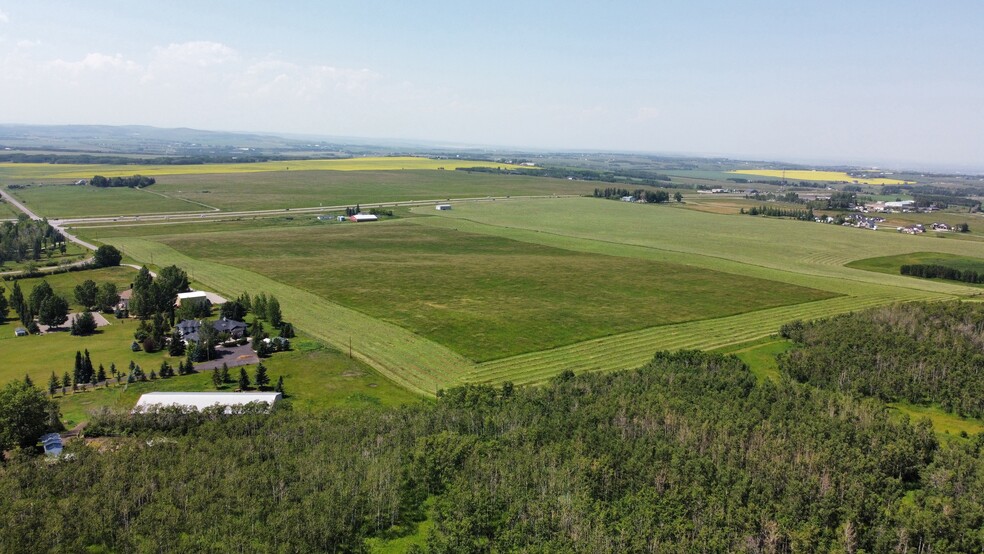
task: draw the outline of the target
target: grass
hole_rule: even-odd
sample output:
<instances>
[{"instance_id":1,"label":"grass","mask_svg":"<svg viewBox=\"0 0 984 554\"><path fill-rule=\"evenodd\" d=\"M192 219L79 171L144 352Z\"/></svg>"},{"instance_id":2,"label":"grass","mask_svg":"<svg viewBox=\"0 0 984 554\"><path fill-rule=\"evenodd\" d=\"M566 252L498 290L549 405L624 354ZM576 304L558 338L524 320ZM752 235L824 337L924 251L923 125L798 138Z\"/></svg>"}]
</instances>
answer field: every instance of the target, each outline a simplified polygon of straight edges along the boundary
<instances>
[{"instance_id":1,"label":"grass","mask_svg":"<svg viewBox=\"0 0 984 554\"><path fill-rule=\"evenodd\" d=\"M368 366L312 339L300 337L292 341L292 351L279 353L263 361L273 385L280 376L284 377L285 389L292 406L297 410L316 411L346 407L392 406L420 401L421 397L413 394L382 377ZM210 371L204 371L197 374L99 389L56 396L68 427L88 419L89 412L102 406L127 410L133 407L141 394L153 391L215 391ZM251 380L255 372L255 366L245 366ZM239 368L230 368L230 376L238 378ZM236 384L228 384L222 390L235 390ZM146 373L157 367L142 365Z\"/></svg>"},{"instance_id":2,"label":"grass","mask_svg":"<svg viewBox=\"0 0 984 554\"><path fill-rule=\"evenodd\" d=\"M744 346L735 350L725 348L724 353L734 354L745 363L760 382L767 380L777 381L780 377L776 356L794 348L794 344L787 340L770 338L763 341L758 341L750 346Z\"/></svg>"},{"instance_id":3,"label":"grass","mask_svg":"<svg viewBox=\"0 0 984 554\"><path fill-rule=\"evenodd\" d=\"M38 269L60 266L83 260L91 255L91 251L69 241L66 246L66 250L64 254L57 249L53 250L51 258L44 256L40 259L36 261L32 260L26 260L22 262L15 262L7 260L0 263L0 272L15 271L19 271L27 269L32 266Z\"/></svg>"},{"instance_id":4,"label":"grass","mask_svg":"<svg viewBox=\"0 0 984 554\"><path fill-rule=\"evenodd\" d=\"M316 160L296 160L248 163L172 165L61 164L0 162L0 183L63 182L88 179L95 175L101 175L106 177L140 175L149 176L203 174L242 174L264 172L306 171L317 170L346 171L439 170L451 170L470 167L496 167L506 169L514 169L520 166L493 162L461 160L444 160L416 157L364 157L360 158Z\"/></svg>"},{"instance_id":5,"label":"grass","mask_svg":"<svg viewBox=\"0 0 984 554\"><path fill-rule=\"evenodd\" d=\"M472 360L485 361L648 327L722 316L828 298L834 294L772 281L728 275L683 265L575 252L511 240L395 221L381 224L324 226L308 229L272 229L158 239L193 258L205 258L234 267L253 268L256 272L404 328L446 346Z\"/></svg>"},{"instance_id":6,"label":"grass","mask_svg":"<svg viewBox=\"0 0 984 554\"><path fill-rule=\"evenodd\" d=\"M590 194L595 187L591 183L539 177L511 176L455 171L370 171L350 172L328 171L291 171L287 172L224 175L218 174L184 175L162 177L153 189L170 196L202 203L229 211L346 205L430 199L507 196L569 194Z\"/></svg>"},{"instance_id":7,"label":"grass","mask_svg":"<svg viewBox=\"0 0 984 554\"><path fill-rule=\"evenodd\" d=\"M913 421L924 418L929 419L937 433L958 435L962 432L972 435L984 432L984 421L977 420L972 418L965 418L945 411L937 406L925 406L902 402L888 403L888 406L908 416Z\"/></svg>"},{"instance_id":8,"label":"grass","mask_svg":"<svg viewBox=\"0 0 984 554\"><path fill-rule=\"evenodd\" d=\"M912 182L897 179L874 177L869 178L852 176L844 172L811 170L784 170L753 169L749 170L736 170L727 173L757 176L772 178L784 178L789 181L810 181L833 182L844 182L871 185L895 185L912 184Z\"/></svg>"},{"instance_id":9,"label":"grass","mask_svg":"<svg viewBox=\"0 0 984 554\"><path fill-rule=\"evenodd\" d=\"M984 258L974 258L952 254L933 252L913 252L905 254L890 256L883 256L852 261L847 264L848 267L886 274L899 275L901 265L940 265L957 269L963 271L975 271L984 274Z\"/></svg>"},{"instance_id":10,"label":"grass","mask_svg":"<svg viewBox=\"0 0 984 554\"><path fill-rule=\"evenodd\" d=\"M137 274L137 270L129 267L122 266L116 267L61 273L39 277L16 279L26 300L32 289L42 281L47 281L55 293L60 295L67 299L72 309L77 310L82 308L75 302L74 293L74 288L83 281L91 279L100 285L106 282L111 282L115 284L120 292L128 288ZM6 287L8 297L14 280L0 282L0 286Z\"/></svg>"},{"instance_id":11,"label":"grass","mask_svg":"<svg viewBox=\"0 0 984 554\"><path fill-rule=\"evenodd\" d=\"M947 253L984 258L984 245L966 241L944 241L785 220L705 213L674 205L646 206L584 198L535 200L521 199L458 205L450 213L421 208L413 210L420 216L366 227L358 233L377 233L390 226L408 231L411 226L456 231L452 236L486 235L479 242L489 247L498 244L487 237L510 239L527 244L499 254L520 257L549 250L529 249L529 244L559 249L580 265L578 254L602 254L614 264L648 262L683 265L725 274L724 289L728 294L741 294L741 276L825 291L837 297L705 319L641 328L477 364L433 340L369 313L349 308L309 291L337 287L353 291L364 276L352 272L363 253L355 236L333 245L333 231L296 221L286 222L283 232L270 222L250 233L248 221L208 224L209 232L195 235L195 225L163 225L152 228L88 229L85 235L121 246L134 259L184 266L202 284L232 297L244 290L275 293L295 326L326 342L343 348L351 338L355 355L398 383L423 394L464 382L497 383L539 383L567 368L579 372L632 368L646 363L657 349L722 348L768 337L789 320L818 318L900 301L969 298L981 291L960 284L917 280L845 267L847 262L881 255L936 250ZM282 270L263 267L298 263L291 258L307 248L321 256L317 264L349 267L349 274L330 268L326 278L311 275L305 283L260 274ZM365 287L361 303L389 315L408 308L381 303L395 294L376 281ZM437 279L456 279L457 267L441 263ZM442 240L426 258L441 260ZM188 249L190 256L166 245L165 241ZM367 240L367 252L377 257L376 245ZM699 303L702 299L687 295L682 302ZM233 267L239 257L253 265ZM551 320L550 327L564 326L563 319ZM472 285L472 292L482 292L485 283ZM248 252L262 249L269 260Z\"/></svg>"},{"instance_id":12,"label":"grass","mask_svg":"<svg viewBox=\"0 0 984 554\"><path fill-rule=\"evenodd\" d=\"M8 191L38 215L53 218L128 215L155 213L164 213L204 211L202 206L178 199L162 196L151 191L127 188L99 188L87 186L61 185L35 185Z\"/></svg>"}]
</instances>

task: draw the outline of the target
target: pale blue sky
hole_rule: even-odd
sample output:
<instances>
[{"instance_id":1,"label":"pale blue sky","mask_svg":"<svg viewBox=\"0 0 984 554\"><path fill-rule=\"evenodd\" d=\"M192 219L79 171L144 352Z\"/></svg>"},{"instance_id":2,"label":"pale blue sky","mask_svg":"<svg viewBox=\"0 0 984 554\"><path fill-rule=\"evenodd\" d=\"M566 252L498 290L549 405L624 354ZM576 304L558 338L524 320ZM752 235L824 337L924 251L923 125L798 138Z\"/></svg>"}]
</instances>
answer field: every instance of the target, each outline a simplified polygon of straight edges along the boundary
<instances>
[{"instance_id":1,"label":"pale blue sky","mask_svg":"<svg viewBox=\"0 0 984 554\"><path fill-rule=\"evenodd\" d=\"M256 2L0 1L0 122L126 124L426 140L442 142L561 149L593 149L724 155L745 158L984 168L984 3L967 1L933 2L500 2L474 6L460 2Z\"/></svg>"}]
</instances>

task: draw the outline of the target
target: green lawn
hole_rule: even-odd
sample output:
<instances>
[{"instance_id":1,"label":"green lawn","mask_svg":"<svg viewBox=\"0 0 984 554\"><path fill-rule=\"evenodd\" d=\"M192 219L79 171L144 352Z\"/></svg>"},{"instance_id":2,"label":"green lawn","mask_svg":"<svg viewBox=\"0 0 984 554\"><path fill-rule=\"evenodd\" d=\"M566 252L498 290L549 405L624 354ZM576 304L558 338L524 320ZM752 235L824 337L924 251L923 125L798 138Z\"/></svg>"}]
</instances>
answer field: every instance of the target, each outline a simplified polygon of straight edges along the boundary
<instances>
[{"instance_id":1,"label":"green lawn","mask_svg":"<svg viewBox=\"0 0 984 554\"><path fill-rule=\"evenodd\" d=\"M724 349L723 352L737 355L745 363L760 382L767 380L777 381L780 376L776 356L792 349L794 345L790 341L782 339L767 339L748 346L743 346L736 349Z\"/></svg>"},{"instance_id":2,"label":"green lawn","mask_svg":"<svg viewBox=\"0 0 984 554\"><path fill-rule=\"evenodd\" d=\"M53 250L51 257L43 256L37 261L31 260L27 260L17 263L7 260L0 263L0 272L15 271L20 271L25 270L32 266L37 269L42 269L70 264L76 262L83 260L90 256L92 252L74 243L70 242L66 245L66 250L64 254L57 250Z\"/></svg>"},{"instance_id":3,"label":"green lawn","mask_svg":"<svg viewBox=\"0 0 984 554\"><path fill-rule=\"evenodd\" d=\"M34 287L42 281L47 281L55 293L60 295L67 299L72 310L78 310L82 308L76 302L74 296L74 290L76 286L86 280L92 280L99 285L109 281L115 284L120 292L128 288L138 273L136 269L124 266L60 273L38 277L16 279L26 299ZM12 288L14 280L0 282L0 286L6 287L8 298Z\"/></svg>"},{"instance_id":4,"label":"green lawn","mask_svg":"<svg viewBox=\"0 0 984 554\"><path fill-rule=\"evenodd\" d=\"M575 252L500 238L396 222L389 223L274 229L159 238L166 244L188 255L255 271L427 337L475 360L484 361L654 326L722 316L828 298L834 294L773 281L728 275L683 265Z\"/></svg>"},{"instance_id":5,"label":"green lawn","mask_svg":"<svg viewBox=\"0 0 984 554\"><path fill-rule=\"evenodd\" d=\"M100 188L88 186L58 185L33 185L27 187L8 191L38 215L53 218L144 214L205 211L205 207L185 201L156 194L152 187L146 190L126 188Z\"/></svg>"},{"instance_id":6,"label":"green lawn","mask_svg":"<svg viewBox=\"0 0 984 554\"><path fill-rule=\"evenodd\" d=\"M421 401L421 397L413 394L382 377L368 366L314 340L303 338L293 340L292 351L279 353L263 361L273 386L280 376L284 377L285 389L292 406L300 410L321 410L341 407L390 406ZM89 391L56 395L67 427L88 419L90 411L105 406L120 409L131 409L141 394L153 391L182 391L191 392L216 390L212 383L211 371L204 371L197 374L110 387ZM251 380L255 374L255 365L245 367ZM141 364L146 373L159 366L159 360L156 366ZM230 368L230 374L234 379L238 378L239 368ZM236 384L229 384L221 390L234 390Z\"/></svg>"}]
</instances>

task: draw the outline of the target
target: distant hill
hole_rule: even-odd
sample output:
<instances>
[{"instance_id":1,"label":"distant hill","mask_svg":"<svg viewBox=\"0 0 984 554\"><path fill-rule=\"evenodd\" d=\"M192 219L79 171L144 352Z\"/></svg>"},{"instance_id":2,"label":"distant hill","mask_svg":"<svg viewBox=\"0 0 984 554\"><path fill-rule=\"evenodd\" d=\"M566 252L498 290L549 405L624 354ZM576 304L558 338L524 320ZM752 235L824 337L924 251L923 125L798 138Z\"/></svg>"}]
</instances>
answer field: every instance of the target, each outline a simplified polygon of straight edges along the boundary
<instances>
[{"instance_id":1,"label":"distant hill","mask_svg":"<svg viewBox=\"0 0 984 554\"><path fill-rule=\"evenodd\" d=\"M0 148L8 150L30 151L78 152L170 156L230 155L239 152L275 154L304 153L311 154L340 152L340 145L329 141L290 139L274 135L199 130L186 128L167 129L147 126L69 125L26 125L0 124Z\"/></svg>"}]
</instances>

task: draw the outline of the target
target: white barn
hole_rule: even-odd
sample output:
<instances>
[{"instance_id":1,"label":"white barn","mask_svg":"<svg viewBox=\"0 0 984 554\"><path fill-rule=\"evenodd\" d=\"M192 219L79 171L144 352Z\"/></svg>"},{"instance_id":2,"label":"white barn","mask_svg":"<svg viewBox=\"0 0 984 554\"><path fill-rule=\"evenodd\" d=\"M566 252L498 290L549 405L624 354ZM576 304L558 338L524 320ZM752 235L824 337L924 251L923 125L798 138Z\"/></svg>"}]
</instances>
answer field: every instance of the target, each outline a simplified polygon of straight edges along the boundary
<instances>
[{"instance_id":1,"label":"white barn","mask_svg":"<svg viewBox=\"0 0 984 554\"><path fill-rule=\"evenodd\" d=\"M437 204L435 207L436 210L441 211L447 211L452 209L452 208L451 204Z\"/></svg>"},{"instance_id":2,"label":"white barn","mask_svg":"<svg viewBox=\"0 0 984 554\"><path fill-rule=\"evenodd\" d=\"M169 407L176 406L201 410L218 405L226 407L240 406L255 402L265 402L271 407L282 398L282 394L278 392L153 392L142 394L133 411L147 410L152 407Z\"/></svg>"}]
</instances>

